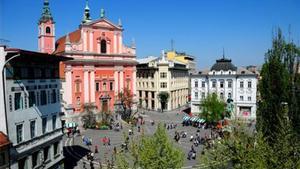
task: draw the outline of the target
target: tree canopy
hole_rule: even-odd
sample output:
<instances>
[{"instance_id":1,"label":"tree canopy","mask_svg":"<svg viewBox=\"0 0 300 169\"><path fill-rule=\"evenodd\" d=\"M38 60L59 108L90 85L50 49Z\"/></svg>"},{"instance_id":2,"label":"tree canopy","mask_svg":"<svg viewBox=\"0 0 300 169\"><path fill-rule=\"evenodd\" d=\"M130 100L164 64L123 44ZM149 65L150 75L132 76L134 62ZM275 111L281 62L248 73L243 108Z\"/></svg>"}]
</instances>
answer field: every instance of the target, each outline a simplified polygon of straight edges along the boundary
<instances>
[{"instance_id":1,"label":"tree canopy","mask_svg":"<svg viewBox=\"0 0 300 169\"><path fill-rule=\"evenodd\" d=\"M224 117L225 105L225 103L221 100L219 100L217 95L214 92L213 94L209 94L204 100L202 100L200 104L201 104L202 109L201 116L208 122L216 122L220 120Z\"/></svg>"},{"instance_id":2,"label":"tree canopy","mask_svg":"<svg viewBox=\"0 0 300 169\"><path fill-rule=\"evenodd\" d=\"M183 166L184 156L183 152L173 145L173 144L169 138L165 129L160 123L157 129L153 136L143 136L138 140L134 139L130 142L130 146L129 153L121 153L117 158L117 164L118 168L137 168L142 167L140 168L163 169L169 169L167 168L178 169Z\"/></svg>"}]
</instances>

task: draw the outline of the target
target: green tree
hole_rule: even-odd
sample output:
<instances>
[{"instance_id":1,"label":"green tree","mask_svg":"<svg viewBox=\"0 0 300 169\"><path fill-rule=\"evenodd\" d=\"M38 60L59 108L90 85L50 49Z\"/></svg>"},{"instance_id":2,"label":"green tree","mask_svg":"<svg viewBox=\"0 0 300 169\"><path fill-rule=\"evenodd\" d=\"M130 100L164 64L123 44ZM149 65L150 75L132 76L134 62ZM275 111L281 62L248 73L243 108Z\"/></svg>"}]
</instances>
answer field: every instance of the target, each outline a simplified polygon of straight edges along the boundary
<instances>
[{"instance_id":1,"label":"green tree","mask_svg":"<svg viewBox=\"0 0 300 169\"><path fill-rule=\"evenodd\" d=\"M169 93L167 92L160 92L158 95L159 100L161 104L161 109L163 113L163 109L165 108L167 101L168 103L169 97Z\"/></svg>"},{"instance_id":2,"label":"green tree","mask_svg":"<svg viewBox=\"0 0 300 169\"><path fill-rule=\"evenodd\" d=\"M129 120L135 115L133 114L132 113L132 107L134 103L133 99L133 95L129 89L130 88L125 88L123 92L122 91L118 93L118 98L121 105L123 109L121 116L123 119L128 121Z\"/></svg>"},{"instance_id":3,"label":"green tree","mask_svg":"<svg viewBox=\"0 0 300 169\"><path fill-rule=\"evenodd\" d=\"M129 153L122 153L117 156L117 164L118 168L142 168L149 169L147 168L156 169L164 169L171 168L178 169L183 166L184 156L183 152L173 145L164 127L160 123L157 129L153 136L143 136L138 139L134 139L130 142L130 146Z\"/></svg>"},{"instance_id":4,"label":"green tree","mask_svg":"<svg viewBox=\"0 0 300 169\"><path fill-rule=\"evenodd\" d=\"M203 154L200 157L200 164L209 168L214 169L228 169L226 168L243 169L245 168L250 169L263 169L268 168L266 160L268 158L268 154L269 148L261 134L252 135L247 128L240 124L236 123L231 133L226 136L223 140L216 141L213 147L209 149L205 149Z\"/></svg>"},{"instance_id":5,"label":"green tree","mask_svg":"<svg viewBox=\"0 0 300 169\"><path fill-rule=\"evenodd\" d=\"M95 110L95 106L92 104L87 103L89 104L84 104L83 106L84 114L81 119L83 123L83 127L86 128L94 128L96 125L96 117L94 113L92 112Z\"/></svg>"},{"instance_id":6,"label":"green tree","mask_svg":"<svg viewBox=\"0 0 300 169\"><path fill-rule=\"evenodd\" d=\"M204 100L202 100L200 104L201 104L202 109L201 116L208 122L216 122L220 120L224 117L225 108L225 104L223 101L219 100L217 95L214 92L213 94L209 94Z\"/></svg>"}]
</instances>

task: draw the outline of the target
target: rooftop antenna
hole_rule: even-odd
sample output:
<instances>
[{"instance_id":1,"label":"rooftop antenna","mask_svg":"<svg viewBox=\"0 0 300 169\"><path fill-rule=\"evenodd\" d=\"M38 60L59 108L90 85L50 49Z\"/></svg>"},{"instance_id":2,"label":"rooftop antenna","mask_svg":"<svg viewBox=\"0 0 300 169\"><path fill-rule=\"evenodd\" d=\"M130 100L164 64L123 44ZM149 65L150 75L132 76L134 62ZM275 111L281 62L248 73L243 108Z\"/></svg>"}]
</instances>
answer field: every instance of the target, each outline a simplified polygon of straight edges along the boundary
<instances>
[{"instance_id":1,"label":"rooftop antenna","mask_svg":"<svg viewBox=\"0 0 300 169\"><path fill-rule=\"evenodd\" d=\"M174 51L174 41L175 40L171 39L171 51Z\"/></svg>"},{"instance_id":2,"label":"rooftop antenna","mask_svg":"<svg viewBox=\"0 0 300 169\"><path fill-rule=\"evenodd\" d=\"M223 59L225 59L225 51L223 46Z\"/></svg>"}]
</instances>

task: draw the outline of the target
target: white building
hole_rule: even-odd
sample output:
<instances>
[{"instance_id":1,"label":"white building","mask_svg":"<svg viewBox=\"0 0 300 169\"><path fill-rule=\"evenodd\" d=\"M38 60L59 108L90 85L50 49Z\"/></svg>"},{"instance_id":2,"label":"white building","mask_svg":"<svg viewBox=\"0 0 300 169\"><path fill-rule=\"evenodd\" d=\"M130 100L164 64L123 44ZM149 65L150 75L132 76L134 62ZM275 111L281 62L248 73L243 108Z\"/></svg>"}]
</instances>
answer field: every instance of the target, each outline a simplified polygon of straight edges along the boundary
<instances>
[{"instance_id":1,"label":"white building","mask_svg":"<svg viewBox=\"0 0 300 169\"><path fill-rule=\"evenodd\" d=\"M168 102L163 108L165 110L172 110L186 105L188 100L188 70L186 65L177 61L169 60L165 58L165 54L164 52L162 58L154 57L149 57L138 60L139 64L137 66L137 93L139 101L143 108L154 110L162 110L161 104L158 97L158 94L163 91L169 93L169 97Z\"/></svg>"},{"instance_id":2,"label":"white building","mask_svg":"<svg viewBox=\"0 0 300 169\"><path fill-rule=\"evenodd\" d=\"M3 101L0 103L2 108L0 122L0 130L6 133L12 144L10 151L10 169L16 169L43 168L59 168L63 166L63 146L62 139L63 135L62 130L62 125L60 120L61 108L59 93L61 87L61 83L59 77L59 62L68 59L63 57L18 49L11 49L0 46L0 53L1 63L1 69L4 69L4 83L1 82L0 100L5 100L5 106Z\"/></svg>"},{"instance_id":3,"label":"white building","mask_svg":"<svg viewBox=\"0 0 300 169\"><path fill-rule=\"evenodd\" d=\"M231 117L240 117L248 119L252 119L256 118L256 105L257 83L257 75L253 73L242 67L238 68L232 64L230 60L224 58L217 60L210 70L200 72L196 75L192 75L191 80L191 92L192 90L191 99L191 109L192 113L201 113L201 100L205 98L209 94L216 93L221 100L222 98L226 103L227 99L232 99L234 104L234 111Z\"/></svg>"}]
</instances>

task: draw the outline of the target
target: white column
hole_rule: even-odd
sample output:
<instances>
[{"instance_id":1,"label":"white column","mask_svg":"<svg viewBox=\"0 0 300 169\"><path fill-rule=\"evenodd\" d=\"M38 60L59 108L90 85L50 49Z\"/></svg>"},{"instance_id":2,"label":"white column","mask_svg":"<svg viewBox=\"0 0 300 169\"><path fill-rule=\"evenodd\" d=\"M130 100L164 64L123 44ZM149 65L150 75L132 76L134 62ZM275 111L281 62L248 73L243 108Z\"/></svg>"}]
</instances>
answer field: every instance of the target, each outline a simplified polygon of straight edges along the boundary
<instances>
[{"instance_id":1,"label":"white column","mask_svg":"<svg viewBox=\"0 0 300 169\"><path fill-rule=\"evenodd\" d=\"M93 52L94 48L93 50L93 32L91 31L89 35L89 51L92 52Z\"/></svg>"},{"instance_id":2,"label":"white column","mask_svg":"<svg viewBox=\"0 0 300 169\"><path fill-rule=\"evenodd\" d=\"M87 103L89 102L89 76L88 78L89 74L89 73L87 69L85 67L84 70L85 68L84 73L84 83L83 81L84 85L84 102Z\"/></svg>"},{"instance_id":3,"label":"white column","mask_svg":"<svg viewBox=\"0 0 300 169\"><path fill-rule=\"evenodd\" d=\"M118 76L118 70L115 69L114 76L114 90L117 95L119 91L118 90L118 83L119 85Z\"/></svg>"},{"instance_id":4,"label":"white column","mask_svg":"<svg viewBox=\"0 0 300 169\"><path fill-rule=\"evenodd\" d=\"M71 66L68 66L66 69L66 82L65 89L63 89L65 92L65 100L67 103L67 105L72 104L72 92L73 94L72 85L72 75Z\"/></svg>"},{"instance_id":5,"label":"white column","mask_svg":"<svg viewBox=\"0 0 300 169\"><path fill-rule=\"evenodd\" d=\"M113 51L115 55L117 52L117 37L116 33L114 33L113 42L113 48L114 50Z\"/></svg>"},{"instance_id":6,"label":"white column","mask_svg":"<svg viewBox=\"0 0 300 169\"><path fill-rule=\"evenodd\" d=\"M90 76L90 81L91 91L90 89L91 95L90 93L91 97L91 102L94 103L95 101L95 71L91 71Z\"/></svg>"},{"instance_id":7,"label":"white column","mask_svg":"<svg viewBox=\"0 0 300 169\"><path fill-rule=\"evenodd\" d=\"M4 82L6 82L5 75L4 78L2 73L0 75L0 82L1 80L0 87L0 111L1 109L0 114L1 118L0 119L0 130L7 134L6 120L4 119L8 118L5 116L9 113L5 113L4 108L5 104L7 105L4 101L4 97L3 88L8 89L4 86L6 85L2 83L3 79L4 79ZM0 47L0 64L1 68L3 68L5 63L5 57L7 53L4 51L4 47ZM7 94L6 98L8 98L8 94L10 92L6 92ZM7 107L6 111L10 110L9 109L9 107ZM4 69L4 74L5 72L5 67ZM8 99L6 100L9 101Z\"/></svg>"},{"instance_id":8,"label":"white column","mask_svg":"<svg viewBox=\"0 0 300 169\"><path fill-rule=\"evenodd\" d=\"M119 47L119 53L120 55L123 51L122 50L122 34L119 34L119 45L118 43Z\"/></svg>"},{"instance_id":9,"label":"white column","mask_svg":"<svg viewBox=\"0 0 300 169\"><path fill-rule=\"evenodd\" d=\"M87 33L84 29L83 31L83 51L86 52L87 50Z\"/></svg>"},{"instance_id":10,"label":"white column","mask_svg":"<svg viewBox=\"0 0 300 169\"><path fill-rule=\"evenodd\" d=\"M123 70L121 71L120 72L120 83L119 81L120 85L120 90L123 91L124 87L124 74Z\"/></svg>"},{"instance_id":11,"label":"white column","mask_svg":"<svg viewBox=\"0 0 300 169\"><path fill-rule=\"evenodd\" d=\"M136 87L136 68L134 67L132 78L132 83L133 83L132 87L133 93L135 96L137 94Z\"/></svg>"}]
</instances>

